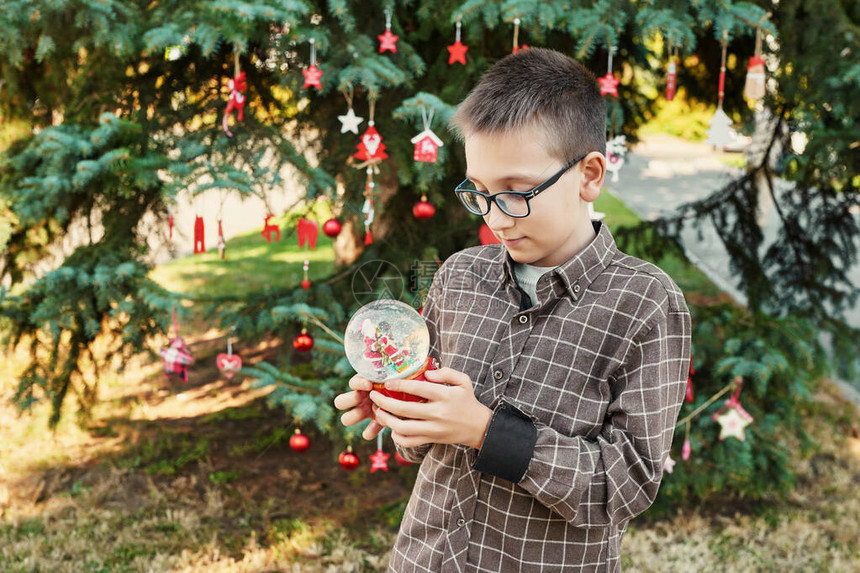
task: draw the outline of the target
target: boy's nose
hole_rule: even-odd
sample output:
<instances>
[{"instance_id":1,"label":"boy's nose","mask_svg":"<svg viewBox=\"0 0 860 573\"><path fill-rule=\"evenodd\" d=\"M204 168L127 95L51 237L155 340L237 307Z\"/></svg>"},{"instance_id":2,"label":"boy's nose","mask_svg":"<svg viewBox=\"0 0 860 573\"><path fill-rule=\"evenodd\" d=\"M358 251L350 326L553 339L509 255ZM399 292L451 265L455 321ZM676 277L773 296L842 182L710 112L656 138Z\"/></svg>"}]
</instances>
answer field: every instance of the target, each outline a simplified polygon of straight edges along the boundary
<instances>
[{"instance_id":1,"label":"boy's nose","mask_svg":"<svg viewBox=\"0 0 860 573\"><path fill-rule=\"evenodd\" d=\"M490 205L490 210L485 219L486 223L493 231L510 228L514 223L514 219L506 214L493 202Z\"/></svg>"}]
</instances>

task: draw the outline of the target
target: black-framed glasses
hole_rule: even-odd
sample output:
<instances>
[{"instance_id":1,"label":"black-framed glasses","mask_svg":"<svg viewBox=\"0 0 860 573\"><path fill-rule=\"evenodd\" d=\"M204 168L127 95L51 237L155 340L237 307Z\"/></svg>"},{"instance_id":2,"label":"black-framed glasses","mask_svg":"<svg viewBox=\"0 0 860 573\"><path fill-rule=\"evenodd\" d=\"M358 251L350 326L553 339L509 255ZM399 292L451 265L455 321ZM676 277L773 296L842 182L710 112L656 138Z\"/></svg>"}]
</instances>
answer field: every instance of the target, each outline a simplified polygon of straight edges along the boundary
<instances>
[{"instance_id":1,"label":"black-framed glasses","mask_svg":"<svg viewBox=\"0 0 860 573\"><path fill-rule=\"evenodd\" d=\"M468 178L455 188L455 192L461 202L468 211L477 215L483 216L489 213L491 207L491 203L495 203L503 213L514 218L522 218L530 215L530 207L529 200L533 198L556 183L561 176L586 156L582 155L568 163L557 172L545 181L529 191L501 191L492 195L475 189L474 185Z\"/></svg>"}]
</instances>

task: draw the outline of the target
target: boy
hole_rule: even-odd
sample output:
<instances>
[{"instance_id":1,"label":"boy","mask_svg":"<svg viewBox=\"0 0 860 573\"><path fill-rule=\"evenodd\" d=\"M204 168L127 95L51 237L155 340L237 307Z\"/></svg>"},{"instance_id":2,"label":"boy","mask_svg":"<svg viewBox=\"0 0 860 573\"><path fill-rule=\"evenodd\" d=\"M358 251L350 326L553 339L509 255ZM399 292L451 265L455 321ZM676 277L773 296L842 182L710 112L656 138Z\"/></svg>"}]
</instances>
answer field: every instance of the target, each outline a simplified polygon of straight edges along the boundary
<instances>
[{"instance_id":1,"label":"boy","mask_svg":"<svg viewBox=\"0 0 860 573\"><path fill-rule=\"evenodd\" d=\"M684 393L690 357L690 317L681 291L664 272L652 265L619 252L606 225L589 220L588 204L597 198L605 175L605 106L592 73L560 53L534 48L501 59L461 104L451 122L464 139L468 177L455 191L466 209L481 216L502 244L470 248L451 256L436 274L423 311L431 336L431 353L444 368L426 373L427 382L392 380L386 386L425 397L426 403L398 401L371 390L368 380L356 375L350 382L351 391L335 399L346 426L371 417L363 436L369 439L388 426L402 456L422 463L391 559L391 572L491 571L620 571L619 545L628 521L649 507L656 495Z\"/></svg>"}]
</instances>

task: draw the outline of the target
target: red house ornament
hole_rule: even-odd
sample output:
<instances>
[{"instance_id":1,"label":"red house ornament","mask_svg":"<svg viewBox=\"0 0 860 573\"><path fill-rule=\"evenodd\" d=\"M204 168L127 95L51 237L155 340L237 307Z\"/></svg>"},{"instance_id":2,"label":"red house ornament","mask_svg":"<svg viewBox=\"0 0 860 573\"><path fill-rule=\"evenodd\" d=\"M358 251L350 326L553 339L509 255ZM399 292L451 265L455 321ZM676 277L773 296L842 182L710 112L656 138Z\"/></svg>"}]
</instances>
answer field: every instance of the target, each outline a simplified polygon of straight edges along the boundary
<instances>
[{"instance_id":1,"label":"red house ornament","mask_svg":"<svg viewBox=\"0 0 860 573\"><path fill-rule=\"evenodd\" d=\"M413 157L416 162L426 162L435 163L437 160L439 147L444 146L441 140L431 129L426 129L410 140L414 145L414 153Z\"/></svg>"}]
</instances>

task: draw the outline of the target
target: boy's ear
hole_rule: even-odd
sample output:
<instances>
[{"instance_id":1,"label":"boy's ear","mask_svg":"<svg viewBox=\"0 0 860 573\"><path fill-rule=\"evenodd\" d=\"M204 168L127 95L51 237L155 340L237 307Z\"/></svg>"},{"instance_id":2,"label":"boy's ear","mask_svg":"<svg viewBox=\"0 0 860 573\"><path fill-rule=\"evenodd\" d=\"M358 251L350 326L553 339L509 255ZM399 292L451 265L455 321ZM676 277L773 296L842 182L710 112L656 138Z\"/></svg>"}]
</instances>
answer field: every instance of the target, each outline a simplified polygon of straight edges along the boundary
<instances>
[{"instance_id":1,"label":"boy's ear","mask_svg":"<svg viewBox=\"0 0 860 573\"><path fill-rule=\"evenodd\" d=\"M580 196L584 201L591 202L597 199L603 184L606 172L606 160L604 155L596 150L588 154L582 161L582 171L583 175L582 184L580 191Z\"/></svg>"}]
</instances>

